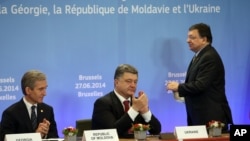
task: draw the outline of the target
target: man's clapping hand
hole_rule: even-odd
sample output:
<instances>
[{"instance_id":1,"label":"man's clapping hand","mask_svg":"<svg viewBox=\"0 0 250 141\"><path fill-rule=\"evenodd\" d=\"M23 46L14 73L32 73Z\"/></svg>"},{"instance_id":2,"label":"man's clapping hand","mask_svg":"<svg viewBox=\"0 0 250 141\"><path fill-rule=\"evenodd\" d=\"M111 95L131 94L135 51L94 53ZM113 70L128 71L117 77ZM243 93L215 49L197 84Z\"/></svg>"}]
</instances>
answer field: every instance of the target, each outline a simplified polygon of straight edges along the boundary
<instances>
[{"instance_id":1,"label":"man's clapping hand","mask_svg":"<svg viewBox=\"0 0 250 141\"><path fill-rule=\"evenodd\" d=\"M142 114L146 113L149 109L148 108L148 100L147 96L144 92L140 91L138 95L139 95L138 98L135 98L135 96L132 97L132 103L133 101L132 106L132 108L137 111L141 114Z\"/></svg>"},{"instance_id":2,"label":"man's clapping hand","mask_svg":"<svg viewBox=\"0 0 250 141\"><path fill-rule=\"evenodd\" d=\"M48 133L50 125L50 122L44 118L43 121L44 122L39 123L38 127L36 131L36 132L40 133L42 138L46 136Z\"/></svg>"}]
</instances>

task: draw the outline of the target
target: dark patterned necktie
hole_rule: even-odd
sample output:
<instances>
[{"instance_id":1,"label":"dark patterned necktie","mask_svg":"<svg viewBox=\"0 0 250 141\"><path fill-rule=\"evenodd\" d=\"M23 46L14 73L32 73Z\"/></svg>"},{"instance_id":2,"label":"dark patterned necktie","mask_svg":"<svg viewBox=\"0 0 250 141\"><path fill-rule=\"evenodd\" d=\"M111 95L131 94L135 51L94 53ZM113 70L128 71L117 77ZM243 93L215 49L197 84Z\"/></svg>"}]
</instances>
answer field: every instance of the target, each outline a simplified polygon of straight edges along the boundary
<instances>
[{"instance_id":1,"label":"dark patterned necktie","mask_svg":"<svg viewBox=\"0 0 250 141\"><path fill-rule=\"evenodd\" d=\"M36 130L37 126L37 118L35 110L36 110L36 106L33 105L31 108L31 119L33 130Z\"/></svg>"},{"instance_id":2,"label":"dark patterned necktie","mask_svg":"<svg viewBox=\"0 0 250 141\"><path fill-rule=\"evenodd\" d=\"M195 54L192 60L192 64L193 63L196 61L197 57Z\"/></svg>"},{"instance_id":3,"label":"dark patterned necktie","mask_svg":"<svg viewBox=\"0 0 250 141\"><path fill-rule=\"evenodd\" d=\"M129 100L125 100L123 103L124 105L124 111L127 112L128 111L130 106L129 105Z\"/></svg>"}]
</instances>

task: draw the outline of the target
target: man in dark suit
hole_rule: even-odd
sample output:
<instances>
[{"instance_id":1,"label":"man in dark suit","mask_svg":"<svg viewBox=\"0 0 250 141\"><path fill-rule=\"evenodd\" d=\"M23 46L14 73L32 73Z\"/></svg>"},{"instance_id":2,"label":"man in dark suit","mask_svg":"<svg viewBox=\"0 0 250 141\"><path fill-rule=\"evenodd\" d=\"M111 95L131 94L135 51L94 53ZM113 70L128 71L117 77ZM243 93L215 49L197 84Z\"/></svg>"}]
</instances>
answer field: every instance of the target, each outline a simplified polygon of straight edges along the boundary
<instances>
[{"instance_id":1,"label":"man in dark suit","mask_svg":"<svg viewBox=\"0 0 250 141\"><path fill-rule=\"evenodd\" d=\"M92 129L109 129L116 128L120 138L133 137L131 133L128 132L130 128L131 130L132 124L137 123L146 124L150 126L149 133L154 134L159 134L161 131L161 125L157 118L152 114L149 108L147 95L143 91L139 92L137 99L135 95L138 79L138 71L132 66L128 64L120 64L116 69L114 77L114 90L104 96L100 98L95 101L94 106L92 117ZM127 99L130 103L128 109L122 103ZM127 113L125 110L127 109Z\"/></svg>"},{"instance_id":2,"label":"man in dark suit","mask_svg":"<svg viewBox=\"0 0 250 141\"><path fill-rule=\"evenodd\" d=\"M167 90L171 90L175 92L178 92L180 97L184 97L185 101L187 115L187 119L188 125L206 125L209 121L213 120L217 120L222 122L226 125L223 130L227 132L227 125L233 123L231 112L226 96L225 91L225 74L223 62L214 47L212 47L212 36L211 31L209 26L203 23L192 25L189 29L187 41L191 50L195 53L195 57L190 63L187 72L185 83L180 84L177 82L171 82L166 86Z\"/></svg>"},{"instance_id":3,"label":"man in dark suit","mask_svg":"<svg viewBox=\"0 0 250 141\"><path fill-rule=\"evenodd\" d=\"M53 108L47 104L43 103L43 99L46 95L47 83L45 74L39 71L34 70L30 70L23 75L21 82L22 91L24 96L21 100L15 103L9 107L3 112L2 117L0 133L0 137L1 141L5 140L4 139L6 134L29 133L36 133L34 132L40 133L42 138L58 138L57 126L55 121L54 116ZM31 106L36 106L34 112L33 117Z\"/></svg>"}]
</instances>

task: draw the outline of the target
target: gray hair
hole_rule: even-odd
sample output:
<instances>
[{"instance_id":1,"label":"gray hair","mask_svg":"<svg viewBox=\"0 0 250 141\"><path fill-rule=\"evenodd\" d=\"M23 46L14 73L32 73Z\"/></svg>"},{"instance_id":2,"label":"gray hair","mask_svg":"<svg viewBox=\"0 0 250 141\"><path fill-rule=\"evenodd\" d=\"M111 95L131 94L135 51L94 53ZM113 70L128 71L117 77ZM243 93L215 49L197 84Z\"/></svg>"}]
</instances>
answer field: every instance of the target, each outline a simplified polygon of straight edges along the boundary
<instances>
[{"instance_id":1,"label":"gray hair","mask_svg":"<svg viewBox=\"0 0 250 141\"><path fill-rule=\"evenodd\" d=\"M23 76L21 82L21 86L23 94L26 95L25 88L28 87L32 89L35 87L35 82L38 81L46 80L46 75L43 73L37 70L30 70L26 72Z\"/></svg>"}]
</instances>

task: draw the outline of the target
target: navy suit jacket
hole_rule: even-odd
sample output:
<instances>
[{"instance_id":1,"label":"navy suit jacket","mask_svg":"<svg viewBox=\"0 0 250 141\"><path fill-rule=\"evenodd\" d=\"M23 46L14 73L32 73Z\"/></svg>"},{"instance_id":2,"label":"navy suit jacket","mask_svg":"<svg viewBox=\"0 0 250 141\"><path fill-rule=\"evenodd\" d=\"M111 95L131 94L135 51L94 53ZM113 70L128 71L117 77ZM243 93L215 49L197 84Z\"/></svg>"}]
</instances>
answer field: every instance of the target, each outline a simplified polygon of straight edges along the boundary
<instances>
[{"instance_id":1,"label":"navy suit jacket","mask_svg":"<svg viewBox=\"0 0 250 141\"><path fill-rule=\"evenodd\" d=\"M118 133L119 138L120 137L132 137L131 134L128 134L128 131L131 127L133 123L136 123L149 124L151 129L148 131L152 134L159 134L161 131L161 125L157 118L153 115L152 116L151 121L148 122L150 123L146 123L142 116L139 114L136 118L134 122L131 119L128 114L124 112L123 105L113 91L106 95L96 100L94 104L94 108L92 118L92 129L109 129L116 128Z\"/></svg>"},{"instance_id":2,"label":"navy suit jacket","mask_svg":"<svg viewBox=\"0 0 250 141\"><path fill-rule=\"evenodd\" d=\"M9 107L3 112L2 117L0 133L1 141L3 141L5 136L5 134L27 133L32 133L36 132L32 129L32 126L31 121L27 108L22 98L20 101L14 104ZM50 106L44 103L41 103L37 105L37 120L38 124L43 121L44 117L45 118L50 122L50 128L48 133L47 138L58 138L57 126L55 121L54 116L53 108Z\"/></svg>"},{"instance_id":3,"label":"navy suit jacket","mask_svg":"<svg viewBox=\"0 0 250 141\"><path fill-rule=\"evenodd\" d=\"M185 83L179 85L178 90L180 96L185 97L185 101L187 114L188 125L205 125L211 120L218 120L227 124L231 124L233 123L230 106L229 107L225 92L225 72L223 63L219 55L215 49L210 45L209 45L202 49L193 63L191 62L188 68L187 74L186 78Z\"/></svg>"}]
</instances>

